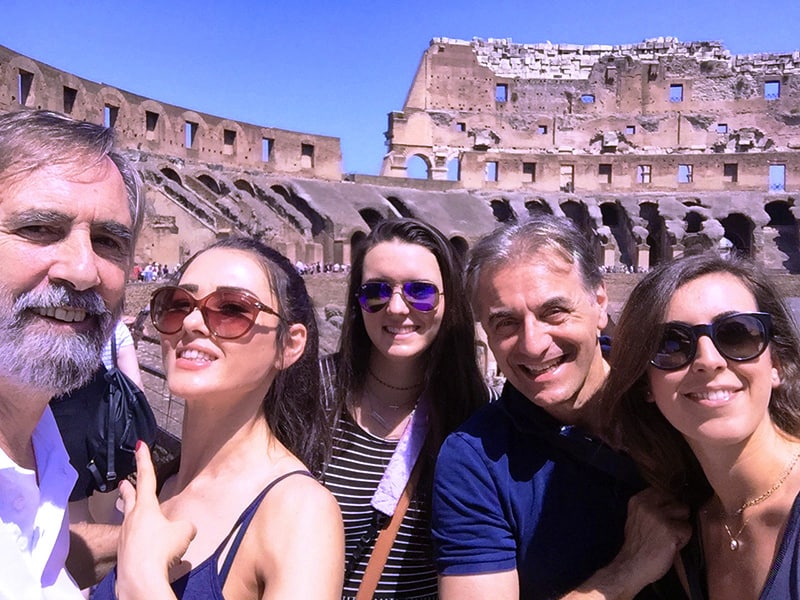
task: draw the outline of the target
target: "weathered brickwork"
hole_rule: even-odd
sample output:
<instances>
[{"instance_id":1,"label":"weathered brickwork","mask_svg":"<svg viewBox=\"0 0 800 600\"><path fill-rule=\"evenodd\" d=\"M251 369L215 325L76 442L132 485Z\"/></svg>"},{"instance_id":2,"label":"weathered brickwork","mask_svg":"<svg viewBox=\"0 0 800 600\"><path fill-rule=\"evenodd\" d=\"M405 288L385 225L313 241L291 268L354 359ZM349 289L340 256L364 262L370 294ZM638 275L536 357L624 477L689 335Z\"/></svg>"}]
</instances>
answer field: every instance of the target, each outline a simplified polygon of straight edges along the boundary
<instances>
[{"instance_id":1,"label":"weathered brickwork","mask_svg":"<svg viewBox=\"0 0 800 600\"><path fill-rule=\"evenodd\" d=\"M406 177L410 160L423 163L430 180L451 180L455 186L494 192L500 213L508 191L529 195L528 205L545 204L577 204L565 212L586 222L599 236L608 253L606 259L632 266L643 266L698 247L733 244L739 251L754 255L773 268L798 271L797 197L800 192L800 53L733 56L719 42L680 42L670 37L621 46L550 44L519 44L503 39L464 41L436 37L425 52L402 110L389 113L388 150L381 173L386 177Z\"/></svg>"},{"instance_id":2,"label":"weathered brickwork","mask_svg":"<svg viewBox=\"0 0 800 600\"><path fill-rule=\"evenodd\" d=\"M381 176L342 175L339 139L243 123L172 105L78 77L0 46L0 111L42 107L112 126L146 182L147 216L136 259L175 265L209 242L236 232L259 236L295 261L349 264L352 248L380 218L413 215L437 226L463 251L498 223L541 210L568 216L586 230L605 265L635 269L702 248L730 246L759 260L770 270L800 273L797 195L800 191L800 53L733 56L717 42L680 43L669 38L622 46L515 44L508 40L464 41L437 38L425 53L403 109L389 114L388 151ZM427 179L407 178L407 163L413 156L427 165Z\"/></svg>"}]
</instances>

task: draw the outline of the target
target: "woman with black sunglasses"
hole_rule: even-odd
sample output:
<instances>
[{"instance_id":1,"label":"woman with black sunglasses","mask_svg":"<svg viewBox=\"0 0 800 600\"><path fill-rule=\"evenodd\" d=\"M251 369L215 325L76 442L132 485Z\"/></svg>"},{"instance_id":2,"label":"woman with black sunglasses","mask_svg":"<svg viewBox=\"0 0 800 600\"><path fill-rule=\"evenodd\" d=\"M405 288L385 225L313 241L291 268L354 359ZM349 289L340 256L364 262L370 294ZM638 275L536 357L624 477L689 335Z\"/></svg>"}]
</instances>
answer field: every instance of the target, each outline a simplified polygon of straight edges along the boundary
<instances>
[{"instance_id":1,"label":"woman with black sunglasses","mask_svg":"<svg viewBox=\"0 0 800 600\"><path fill-rule=\"evenodd\" d=\"M689 505L692 513L693 537L675 560L683 589L668 596L696 599L754 598L783 600L800 597L800 411L800 340L788 310L761 268L742 260L727 260L711 253L677 260L652 270L633 290L618 321L611 357L612 370L605 388L611 435L638 462L645 477L656 488Z\"/></svg>"},{"instance_id":2,"label":"woman with black sunglasses","mask_svg":"<svg viewBox=\"0 0 800 600\"><path fill-rule=\"evenodd\" d=\"M137 448L137 490L125 483L120 487L125 512L116 571L103 581L91 597L102 600L119 598L159 598L250 600L265 598L338 598L341 586L344 542L341 518L335 498L314 478L320 474L330 438L324 410L319 400L318 340L314 310L302 279L284 256L253 239L230 237L193 256L179 271L175 284L156 290L151 299L151 319L160 333L164 367L170 391L185 401L180 462L177 471L165 480L156 498L156 477L145 445Z\"/></svg>"},{"instance_id":3,"label":"woman with black sunglasses","mask_svg":"<svg viewBox=\"0 0 800 600\"><path fill-rule=\"evenodd\" d=\"M332 454L323 479L340 503L346 528L346 565L343 598L354 598L363 582L375 581L375 598L437 598L437 575L433 562L430 533L430 496L433 466L441 441L486 400L486 391L476 363L474 323L464 290L461 260L448 240L436 229L415 219L381 221L354 253L339 352L322 360L323 388L332 417L334 433ZM393 515L400 529L394 536L384 533L380 543L390 547L383 566L375 540ZM400 497L409 489L410 504L404 514ZM372 599L374 593L363 588L360 593Z\"/></svg>"}]
</instances>

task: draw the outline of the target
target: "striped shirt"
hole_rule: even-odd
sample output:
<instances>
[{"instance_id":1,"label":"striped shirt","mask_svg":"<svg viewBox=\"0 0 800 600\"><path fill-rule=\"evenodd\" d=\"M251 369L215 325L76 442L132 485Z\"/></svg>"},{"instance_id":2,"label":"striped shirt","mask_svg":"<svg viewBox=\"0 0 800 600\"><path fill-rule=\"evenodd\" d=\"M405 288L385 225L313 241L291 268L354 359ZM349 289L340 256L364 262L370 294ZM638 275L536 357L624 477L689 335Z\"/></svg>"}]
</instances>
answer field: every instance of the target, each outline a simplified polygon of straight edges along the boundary
<instances>
[{"instance_id":1,"label":"striped shirt","mask_svg":"<svg viewBox=\"0 0 800 600\"><path fill-rule=\"evenodd\" d=\"M397 440L385 440L363 431L345 410L333 435L333 456L325 474L325 484L338 500L344 521L346 540L346 561L350 560L361 537L369 528L375 511L369 503L390 460L397 444ZM422 499L429 499L429 491L417 488L402 522L373 598L386 599L395 598L435 600L438 596L437 575L433 562L430 528L430 515ZM373 548L369 548L360 559L349 579L344 582L343 599L354 599Z\"/></svg>"}]
</instances>

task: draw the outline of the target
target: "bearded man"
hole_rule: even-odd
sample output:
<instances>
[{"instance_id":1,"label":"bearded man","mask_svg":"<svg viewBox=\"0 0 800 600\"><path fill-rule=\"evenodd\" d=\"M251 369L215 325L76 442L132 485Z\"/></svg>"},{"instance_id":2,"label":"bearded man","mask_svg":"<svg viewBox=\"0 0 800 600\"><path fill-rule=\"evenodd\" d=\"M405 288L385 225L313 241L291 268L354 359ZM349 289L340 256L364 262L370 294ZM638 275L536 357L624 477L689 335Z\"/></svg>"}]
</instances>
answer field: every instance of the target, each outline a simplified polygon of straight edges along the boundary
<instances>
[{"instance_id":1,"label":"bearded man","mask_svg":"<svg viewBox=\"0 0 800 600\"><path fill-rule=\"evenodd\" d=\"M46 111L24 111L0 116L0 348L0 598L83 598L65 566L70 544L66 504L76 478L48 404L51 397L79 388L91 377L100 361L100 353L121 312L126 276L131 267L136 237L142 222L144 204L139 177L126 159L115 150L112 130Z\"/></svg>"}]
</instances>

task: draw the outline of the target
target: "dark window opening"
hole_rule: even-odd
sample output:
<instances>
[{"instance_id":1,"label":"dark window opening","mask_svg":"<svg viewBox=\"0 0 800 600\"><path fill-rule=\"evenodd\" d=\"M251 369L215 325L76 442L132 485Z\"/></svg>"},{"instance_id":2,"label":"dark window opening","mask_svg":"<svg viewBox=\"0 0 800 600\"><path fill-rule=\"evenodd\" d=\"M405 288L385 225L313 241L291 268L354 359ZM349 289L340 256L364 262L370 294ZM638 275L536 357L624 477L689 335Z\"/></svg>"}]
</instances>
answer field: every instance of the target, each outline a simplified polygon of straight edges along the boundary
<instances>
[{"instance_id":1,"label":"dark window opening","mask_svg":"<svg viewBox=\"0 0 800 600\"><path fill-rule=\"evenodd\" d=\"M145 111L146 131L146 139L151 140L155 139L156 135L156 129L158 122L159 118L159 114L151 111Z\"/></svg>"},{"instance_id":2,"label":"dark window opening","mask_svg":"<svg viewBox=\"0 0 800 600\"><path fill-rule=\"evenodd\" d=\"M75 103L77 96L77 90L66 86L63 86L63 111L67 114L71 114L74 108Z\"/></svg>"},{"instance_id":3,"label":"dark window opening","mask_svg":"<svg viewBox=\"0 0 800 600\"><path fill-rule=\"evenodd\" d=\"M236 135L236 131L232 130L224 129L223 132L223 153L227 155L233 154L235 150Z\"/></svg>"},{"instance_id":4,"label":"dark window opening","mask_svg":"<svg viewBox=\"0 0 800 600\"><path fill-rule=\"evenodd\" d=\"M538 126L537 130L539 134L544 135L546 135L548 130L548 129L547 125L538 125Z\"/></svg>"},{"instance_id":5,"label":"dark window opening","mask_svg":"<svg viewBox=\"0 0 800 600\"><path fill-rule=\"evenodd\" d=\"M314 145L302 143L301 146L301 168L314 168Z\"/></svg>"},{"instance_id":6,"label":"dark window opening","mask_svg":"<svg viewBox=\"0 0 800 600\"><path fill-rule=\"evenodd\" d=\"M523 169L524 181L531 182L536 182L536 163L528 162L523 162Z\"/></svg>"},{"instance_id":7,"label":"dark window opening","mask_svg":"<svg viewBox=\"0 0 800 600\"><path fill-rule=\"evenodd\" d=\"M716 129L717 133L719 133L723 134L728 133L728 125L725 123L721 123L717 124Z\"/></svg>"},{"instance_id":8,"label":"dark window opening","mask_svg":"<svg viewBox=\"0 0 800 600\"><path fill-rule=\"evenodd\" d=\"M598 170L598 174L599 180L603 183L612 183L612 165L610 164L604 163L599 165Z\"/></svg>"},{"instance_id":9,"label":"dark window opening","mask_svg":"<svg viewBox=\"0 0 800 600\"><path fill-rule=\"evenodd\" d=\"M627 135L634 135L636 132L636 127L632 125L626 126L625 133Z\"/></svg>"},{"instance_id":10,"label":"dark window opening","mask_svg":"<svg viewBox=\"0 0 800 600\"><path fill-rule=\"evenodd\" d=\"M31 90L34 76L32 73L20 69L18 72L18 101L20 105L27 105Z\"/></svg>"},{"instance_id":11,"label":"dark window opening","mask_svg":"<svg viewBox=\"0 0 800 600\"><path fill-rule=\"evenodd\" d=\"M723 175L726 180L732 183L736 183L738 180L738 163L725 163L723 169Z\"/></svg>"},{"instance_id":12,"label":"dark window opening","mask_svg":"<svg viewBox=\"0 0 800 600\"><path fill-rule=\"evenodd\" d=\"M456 130L460 132L466 132L466 124L463 122L457 122L456 125Z\"/></svg>"}]
</instances>

